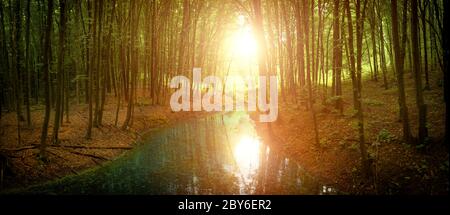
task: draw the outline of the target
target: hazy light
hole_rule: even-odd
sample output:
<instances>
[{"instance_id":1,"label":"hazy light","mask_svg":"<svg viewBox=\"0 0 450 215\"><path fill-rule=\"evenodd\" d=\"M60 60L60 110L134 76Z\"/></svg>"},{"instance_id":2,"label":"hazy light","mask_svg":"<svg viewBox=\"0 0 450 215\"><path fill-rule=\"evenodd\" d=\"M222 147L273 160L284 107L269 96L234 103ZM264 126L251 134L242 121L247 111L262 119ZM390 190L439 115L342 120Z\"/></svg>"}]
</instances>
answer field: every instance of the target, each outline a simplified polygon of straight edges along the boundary
<instances>
[{"instance_id":1,"label":"hazy light","mask_svg":"<svg viewBox=\"0 0 450 215\"><path fill-rule=\"evenodd\" d=\"M244 15L239 15L238 18L238 25L240 26L244 26L246 21L246 19Z\"/></svg>"},{"instance_id":2,"label":"hazy light","mask_svg":"<svg viewBox=\"0 0 450 215\"><path fill-rule=\"evenodd\" d=\"M236 56L234 57L244 57L249 58L256 57L257 47L257 45L256 40L250 27L243 24L242 24L236 32L234 33L232 42L233 46L232 50L235 54ZM240 25L241 21L239 21Z\"/></svg>"},{"instance_id":3,"label":"hazy light","mask_svg":"<svg viewBox=\"0 0 450 215\"><path fill-rule=\"evenodd\" d=\"M259 156L260 142L258 139L248 136L243 136L238 143L234 146L234 156L238 166L239 166L241 172L245 178L249 178L253 172L255 173L259 165Z\"/></svg>"}]
</instances>

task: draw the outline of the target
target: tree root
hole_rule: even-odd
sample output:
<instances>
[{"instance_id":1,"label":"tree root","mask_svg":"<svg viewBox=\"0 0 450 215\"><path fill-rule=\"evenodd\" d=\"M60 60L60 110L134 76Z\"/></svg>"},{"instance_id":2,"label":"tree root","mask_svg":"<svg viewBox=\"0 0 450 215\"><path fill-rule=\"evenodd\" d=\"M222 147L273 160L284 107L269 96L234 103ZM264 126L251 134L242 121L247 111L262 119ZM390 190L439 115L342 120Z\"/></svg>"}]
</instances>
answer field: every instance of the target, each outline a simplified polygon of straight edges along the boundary
<instances>
[{"instance_id":1,"label":"tree root","mask_svg":"<svg viewBox=\"0 0 450 215\"><path fill-rule=\"evenodd\" d=\"M84 153L72 150L65 149L67 150L64 150L73 154L84 156L91 157L89 158L94 158L102 160L109 160L111 159L100 156L86 153Z\"/></svg>"}]
</instances>

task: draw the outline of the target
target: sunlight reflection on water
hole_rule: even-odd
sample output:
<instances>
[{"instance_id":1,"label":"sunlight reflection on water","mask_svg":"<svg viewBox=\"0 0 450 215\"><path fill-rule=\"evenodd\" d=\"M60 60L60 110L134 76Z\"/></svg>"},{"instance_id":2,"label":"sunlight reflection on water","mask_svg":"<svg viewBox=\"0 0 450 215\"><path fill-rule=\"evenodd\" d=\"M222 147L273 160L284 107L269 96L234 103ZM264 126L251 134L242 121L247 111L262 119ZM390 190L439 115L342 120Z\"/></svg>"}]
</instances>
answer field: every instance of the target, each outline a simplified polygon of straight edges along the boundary
<instances>
[{"instance_id":1,"label":"sunlight reflection on water","mask_svg":"<svg viewBox=\"0 0 450 215\"><path fill-rule=\"evenodd\" d=\"M256 174L259 166L259 153L261 142L257 138L246 135L241 137L240 141L234 146L233 154L237 165L243 177L244 183L246 184L250 183L254 174Z\"/></svg>"},{"instance_id":2,"label":"sunlight reflection on water","mask_svg":"<svg viewBox=\"0 0 450 215\"><path fill-rule=\"evenodd\" d=\"M308 174L293 158L289 159L280 149L272 148L270 144L260 139L255 129L254 123L245 112L194 120L190 122L182 123L149 136L145 141L123 156L97 169L75 176L30 188L27 192L36 193L128 194L332 194L337 192L331 187L320 183Z\"/></svg>"}]
</instances>

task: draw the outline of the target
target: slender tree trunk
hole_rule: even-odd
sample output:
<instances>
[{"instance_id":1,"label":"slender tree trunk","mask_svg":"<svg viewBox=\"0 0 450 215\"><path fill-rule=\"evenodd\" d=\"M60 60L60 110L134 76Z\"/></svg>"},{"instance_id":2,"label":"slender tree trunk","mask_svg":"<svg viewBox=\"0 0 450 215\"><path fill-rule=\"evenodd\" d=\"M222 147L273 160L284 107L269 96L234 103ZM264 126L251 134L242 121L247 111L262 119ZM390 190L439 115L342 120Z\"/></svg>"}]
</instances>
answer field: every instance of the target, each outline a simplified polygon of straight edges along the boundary
<instances>
[{"instance_id":1,"label":"slender tree trunk","mask_svg":"<svg viewBox=\"0 0 450 215\"><path fill-rule=\"evenodd\" d=\"M103 33L102 35L103 27L103 0L96 0L98 7L97 15L98 21L98 29L96 37L96 43L97 55L95 63L96 64L95 75L95 103L94 114L95 112L93 126L97 127L101 126L100 122L101 122L100 118L101 114L101 108L100 99L104 83L104 73L102 65L103 56L101 55L103 54L102 49L102 45L103 39L102 41Z\"/></svg>"},{"instance_id":2,"label":"slender tree trunk","mask_svg":"<svg viewBox=\"0 0 450 215\"><path fill-rule=\"evenodd\" d=\"M371 40L372 46L373 64L373 68L374 72L373 75L374 81L378 81L378 63L377 54L376 39L376 35L375 30L376 32L376 27L374 27L378 24L376 23L375 6L375 2L373 2L373 6L371 12L370 20L371 26Z\"/></svg>"},{"instance_id":3,"label":"slender tree trunk","mask_svg":"<svg viewBox=\"0 0 450 215\"><path fill-rule=\"evenodd\" d=\"M360 4L361 4L360 0L356 0L356 44L357 48L356 59L356 72L359 91L361 94L362 88L362 80L361 82L362 76L362 50L363 48L362 43L364 28L365 14L367 3L365 0L363 6L362 10L362 14L361 11Z\"/></svg>"},{"instance_id":4,"label":"slender tree trunk","mask_svg":"<svg viewBox=\"0 0 450 215\"><path fill-rule=\"evenodd\" d=\"M95 60L94 49L91 45L92 41L94 40L93 36L96 35L96 27L97 13L97 9L95 5L94 12L93 23L93 24L89 23L89 32L90 32L87 38L89 38L87 41L87 48L88 46L87 53L87 59L88 63L87 67L88 75L87 73L88 79L87 93L88 101L88 124L86 134L86 139L91 139L93 123L93 99L92 99L94 76L94 65ZM92 3L88 1L88 13L90 18L92 18ZM91 59L90 56L94 57L94 59ZM97 2L94 2L94 4L97 4Z\"/></svg>"},{"instance_id":5,"label":"slender tree trunk","mask_svg":"<svg viewBox=\"0 0 450 215\"><path fill-rule=\"evenodd\" d=\"M423 44L424 60L424 64L425 82L425 90L430 90L429 78L428 63L428 57L427 42L428 42L426 34L427 33L426 28L426 14L428 2L427 0L423 0L422 3L423 7L421 11L422 32L423 40Z\"/></svg>"},{"instance_id":6,"label":"slender tree trunk","mask_svg":"<svg viewBox=\"0 0 450 215\"><path fill-rule=\"evenodd\" d=\"M402 55L400 46L398 29L397 0L391 0L391 7L392 29L393 42L395 57L395 66L397 79L398 91L398 101L401 119L403 127L403 141L407 143L411 143L411 133L409 123L408 113L408 109L406 104L406 100L404 82L404 73L403 71L404 59ZM403 23L404 25L407 23ZM408 0L403 0L406 1Z\"/></svg>"},{"instance_id":7,"label":"slender tree trunk","mask_svg":"<svg viewBox=\"0 0 450 215\"><path fill-rule=\"evenodd\" d=\"M296 27L297 48L297 52L298 70L298 82L301 88L305 85L305 81L304 50L304 46L303 42L304 40L303 36L304 36L302 29L302 25L301 6L300 1L296 1L295 4Z\"/></svg>"},{"instance_id":8,"label":"slender tree trunk","mask_svg":"<svg viewBox=\"0 0 450 215\"><path fill-rule=\"evenodd\" d=\"M60 0L60 11L59 34L59 40L58 67L57 82L56 102L55 115L53 129L53 135L52 140L53 144L58 144L58 138L59 130L61 123L63 100L64 91L63 90L63 85L64 61L65 41L66 21L67 23L66 14L66 4L65 0Z\"/></svg>"},{"instance_id":9,"label":"slender tree trunk","mask_svg":"<svg viewBox=\"0 0 450 215\"><path fill-rule=\"evenodd\" d=\"M342 97L341 78L342 53L342 45L340 35L341 35L340 31L339 20L340 15L339 11L340 5L340 0L334 0L333 19L333 70L336 89L335 91L337 96L339 97L336 102L336 108L341 112L339 113L343 114L343 105L341 95Z\"/></svg>"},{"instance_id":10,"label":"slender tree trunk","mask_svg":"<svg viewBox=\"0 0 450 215\"><path fill-rule=\"evenodd\" d=\"M315 138L315 144L316 146L320 146L319 138L317 121L314 106L312 87L311 67L313 63L313 61L311 64L311 60L315 58L313 54L310 55L309 48L309 23L308 4L305 0L303 7L303 13L305 18L304 21L305 42L306 52L306 69L307 75L306 79L307 83L309 100L308 105L309 103L308 108L310 109L312 117L314 130Z\"/></svg>"},{"instance_id":11,"label":"slender tree trunk","mask_svg":"<svg viewBox=\"0 0 450 215\"><path fill-rule=\"evenodd\" d=\"M139 60L138 57L138 46L137 42L138 38L137 35L139 23L139 11L140 11L137 7L137 3L133 1L130 6L130 16L131 20L130 31L130 40L131 48L132 52L130 53L131 59L131 84L129 92L129 98L127 110L126 118L122 126L122 129L127 129L130 124L131 119L135 101L135 90L137 78Z\"/></svg>"},{"instance_id":12,"label":"slender tree trunk","mask_svg":"<svg viewBox=\"0 0 450 215\"><path fill-rule=\"evenodd\" d=\"M385 89L387 89L389 88L388 84L387 75L386 60L385 53L385 49L384 45L385 43L384 39L385 40L384 36L382 15L380 1L379 1L377 7L378 5L378 11L377 9L378 14L379 24L379 31L380 51L380 62L383 75L383 84Z\"/></svg>"},{"instance_id":13,"label":"slender tree trunk","mask_svg":"<svg viewBox=\"0 0 450 215\"><path fill-rule=\"evenodd\" d=\"M14 94L16 107L17 131L17 140L20 145L21 142L21 121L23 121L22 113L21 100L22 89L21 84L21 54L22 56L21 47L21 20L22 16L20 2L22 1L15 1L13 7L14 12L14 16L12 18L11 16L13 29L11 34L12 54L14 72L13 73L13 78Z\"/></svg>"},{"instance_id":14,"label":"slender tree trunk","mask_svg":"<svg viewBox=\"0 0 450 215\"><path fill-rule=\"evenodd\" d=\"M442 34L443 56L443 62L444 84L444 88L445 114L445 142L448 150L450 139L449 141L450 127L450 104L449 106L450 98L449 88L450 86L450 67L449 63L450 59L450 33L448 28L443 28ZM443 13L443 19L444 23L450 23L450 1L443 1L444 8Z\"/></svg>"},{"instance_id":15,"label":"slender tree trunk","mask_svg":"<svg viewBox=\"0 0 450 215\"><path fill-rule=\"evenodd\" d=\"M45 34L44 42L43 59L43 72L44 86L45 108L45 112L40 141L40 157L44 159L46 158L46 143L48 127L50 115L50 99L49 76L50 65L51 47L51 36L53 17L53 1L49 0L47 8L47 16Z\"/></svg>"},{"instance_id":16,"label":"slender tree trunk","mask_svg":"<svg viewBox=\"0 0 450 215\"><path fill-rule=\"evenodd\" d=\"M353 99L354 107L357 112L356 114L358 122L359 144L360 151L363 171L367 178L371 176L370 170L370 166L368 161L368 157L367 150L365 144L363 112L362 108L361 95L359 90L359 86L357 77L356 72L354 51L353 42L353 29L352 16L351 16L349 0L345 0L345 9L347 14L348 36L348 41L350 62L349 63L351 79L352 79L353 95Z\"/></svg>"},{"instance_id":17,"label":"slender tree trunk","mask_svg":"<svg viewBox=\"0 0 450 215\"><path fill-rule=\"evenodd\" d=\"M419 123L418 138L419 144L425 144L426 139L428 136L428 130L426 124L426 106L424 102L421 76L420 59L420 52L418 43L418 5L417 0L411 0L411 29L412 39L413 65L414 77L416 88L416 102L419 113Z\"/></svg>"},{"instance_id":18,"label":"slender tree trunk","mask_svg":"<svg viewBox=\"0 0 450 215\"><path fill-rule=\"evenodd\" d=\"M30 102L31 86L30 88L31 80L31 72L29 67L31 58L30 55L30 28L31 18L30 5L31 0L27 0L26 7L26 46L25 55L26 53L25 64L26 79L25 88L25 99L26 113L27 125L30 129L31 125Z\"/></svg>"}]
</instances>

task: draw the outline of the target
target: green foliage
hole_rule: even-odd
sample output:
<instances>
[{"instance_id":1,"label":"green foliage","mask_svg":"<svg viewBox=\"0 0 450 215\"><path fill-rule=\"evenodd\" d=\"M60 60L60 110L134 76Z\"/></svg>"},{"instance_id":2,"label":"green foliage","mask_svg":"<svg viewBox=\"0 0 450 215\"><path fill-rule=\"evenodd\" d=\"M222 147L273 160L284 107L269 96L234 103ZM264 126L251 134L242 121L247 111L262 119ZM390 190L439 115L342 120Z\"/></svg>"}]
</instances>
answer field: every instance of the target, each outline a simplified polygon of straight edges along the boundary
<instances>
[{"instance_id":1,"label":"green foliage","mask_svg":"<svg viewBox=\"0 0 450 215\"><path fill-rule=\"evenodd\" d=\"M328 145L328 140L326 138L322 138L321 140L320 138L319 144L321 148L326 148L329 144Z\"/></svg>"},{"instance_id":2,"label":"green foliage","mask_svg":"<svg viewBox=\"0 0 450 215\"><path fill-rule=\"evenodd\" d=\"M384 129L383 129L378 133L377 138L377 142L382 143L389 143L394 137L388 130Z\"/></svg>"},{"instance_id":3,"label":"green foliage","mask_svg":"<svg viewBox=\"0 0 450 215\"><path fill-rule=\"evenodd\" d=\"M356 143L354 143L350 145L349 148L349 149L354 150L358 150L358 144Z\"/></svg>"},{"instance_id":4,"label":"green foliage","mask_svg":"<svg viewBox=\"0 0 450 215\"><path fill-rule=\"evenodd\" d=\"M357 121L352 121L351 124L352 129L357 130L359 129L359 125Z\"/></svg>"},{"instance_id":5,"label":"green foliage","mask_svg":"<svg viewBox=\"0 0 450 215\"><path fill-rule=\"evenodd\" d=\"M347 108L345 111L346 113L344 114L350 117L355 117L358 112L356 109L351 108Z\"/></svg>"}]
</instances>

